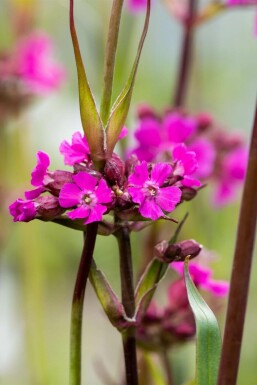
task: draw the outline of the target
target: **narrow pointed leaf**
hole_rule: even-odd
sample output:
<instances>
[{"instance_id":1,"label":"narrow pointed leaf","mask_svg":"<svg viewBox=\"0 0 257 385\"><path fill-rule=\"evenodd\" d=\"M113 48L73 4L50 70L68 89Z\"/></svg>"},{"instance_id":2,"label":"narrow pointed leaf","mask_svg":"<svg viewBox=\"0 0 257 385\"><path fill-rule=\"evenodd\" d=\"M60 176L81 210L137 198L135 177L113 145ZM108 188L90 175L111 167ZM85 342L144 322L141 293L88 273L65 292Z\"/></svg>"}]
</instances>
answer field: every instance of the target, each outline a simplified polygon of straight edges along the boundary
<instances>
[{"instance_id":1,"label":"narrow pointed leaf","mask_svg":"<svg viewBox=\"0 0 257 385\"><path fill-rule=\"evenodd\" d=\"M196 327L197 332L196 339L196 385L216 385L217 381L218 371L221 352L221 339L219 327L215 316L202 297L195 286L190 276L188 265L188 259L185 260L184 267L184 274L188 297L189 302L195 317Z\"/></svg>"},{"instance_id":2,"label":"narrow pointed leaf","mask_svg":"<svg viewBox=\"0 0 257 385\"><path fill-rule=\"evenodd\" d=\"M89 275L89 279L102 306L111 323L120 331L122 331L133 324L134 326L134 321L130 319L126 316L124 308L119 299L111 287L105 276L100 269L98 269L93 259Z\"/></svg>"},{"instance_id":3,"label":"narrow pointed leaf","mask_svg":"<svg viewBox=\"0 0 257 385\"><path fill-rule=\"evenodd\" d=\"M104 159L104 131L102 123L96 107L96 105L88 81L80 51L80 49L76 32L74 21L74 0L70 0L70 29L74 51L75 58L77 69L78 79L79 93L80 111L82 124L90 149L92 159L94 162L98 162Z\"/></svg>"},{"instance_id":4,"label":"narrow pointed leaf","mask_svg":"<svg viewBox=\"0 0 257 385\"><path fill-rule=\"evenodd\" d=\"M139 44L137 53L135 61L127 83L115 102L112 108L111 113L109 120L107 124L106 132L107 144L107 156L111 156L114 148L117 142L119 135L127 117L131 100L132 94L138 66L144 42L147 32L149 23L150 13L150 0L147 0L147 9L145 21L143 30Z\"/></svg>"},{"instance_id":5,"label":"narrow pointed leaf","mask_svg":"<svg viewBox=\"0 0 257 385\"><path fill-rule=\"evenodd\" d=\"M137 320L140 320L145 313L150 303L157 288L159 283L165 275L168 268L169 264L163 262L155 258L147 266L138 283L135 292L136 316ZM179 234L188 216L187 212L182 220L179 224L174 234L170 239L169 244L173 244L177 241Z\"/></svg>"},{"instance_id":6,"label":"narrow pointed leaf","mask_svg":"<svg viewBox=\"0 0 257 385\"><path fill-rule=\"evenodd\" d=\"M138 283L135 294L136 316L137 320L140 320L145 313L151 301L157 287L159 283L164 276L168 268L168 264L162 262L155 258L154 260L150 262L145 271L141 277Z\"/></svg>"}]
</instances>

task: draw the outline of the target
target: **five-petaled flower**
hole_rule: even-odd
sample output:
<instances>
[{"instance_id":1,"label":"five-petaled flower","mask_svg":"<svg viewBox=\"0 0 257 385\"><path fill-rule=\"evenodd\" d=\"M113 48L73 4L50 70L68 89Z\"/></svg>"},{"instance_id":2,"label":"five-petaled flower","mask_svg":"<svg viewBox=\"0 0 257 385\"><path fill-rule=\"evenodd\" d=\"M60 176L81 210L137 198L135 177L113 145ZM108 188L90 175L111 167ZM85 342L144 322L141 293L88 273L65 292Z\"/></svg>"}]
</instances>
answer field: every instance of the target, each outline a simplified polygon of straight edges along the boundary
<instances>
[{"instance_id":1,"label":"five-petaled flower","mask_svg":"<svg viewBox=\"0 0 257 385\"><path fill-rule=\"evenodd\" d=\"M106 181L102 178L98 183L98 179L86 172L83 171L73 176L74 183L68 183L63 186L60 192L59 201L62 208L74 208L67 214L70 219L85 219L85 224L102 220L102 216L107 210L106 203L110 203L112 200L112 190L107 185Z\"/></svg>"},{"instance_id":2,"label":"five-petaled flower","mask_svg":"<svg viewBox=\"0 0 257 385\"><path fill-rule=\"evenodd\" d=\"M164 211L169 213L175 209L176 205L180 202L181 196L181 190L175 186L164 187L163 185L165 181L172 173L172 167L165 163L158 163L154 165L150 173L149 172L147 163L144 161L135 167L134 173L129 176L128 183L128 190L134 202L139 204L139 211L142 216L154 220L165 216Z\"/></svg>"}]
</instances>

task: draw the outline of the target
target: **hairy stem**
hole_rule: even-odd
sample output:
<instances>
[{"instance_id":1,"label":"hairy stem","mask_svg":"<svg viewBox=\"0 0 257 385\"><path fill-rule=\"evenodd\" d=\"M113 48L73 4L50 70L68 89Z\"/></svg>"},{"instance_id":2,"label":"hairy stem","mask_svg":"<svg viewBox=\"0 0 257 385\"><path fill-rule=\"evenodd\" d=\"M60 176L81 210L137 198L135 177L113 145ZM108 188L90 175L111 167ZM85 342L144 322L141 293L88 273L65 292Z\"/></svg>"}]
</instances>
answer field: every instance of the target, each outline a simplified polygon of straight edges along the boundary
<instances>
[{"instance_id":1,"label":"hairy stem","mask_svg":"<svg viewBox=\"0 0 257 385\"><path fill-rule=\"evenodd\" d=\"M122 8L123 4L123 0L113 0L113 2L110 19L108 36L107 41L105 58L104 77L104 84L101 103L100 115L104 125L106 125L109 117L111 105L112 92L114 71L115 65L115 61L118 39L119 29L121 17Z\"/></svg>"},{"instance_id":2,"label":"hairy stem","mask_svg":"<svg viewBox=\"0 0 257 385\"><path fill-rule=\"evenodd\" d=\"M121 286L122 294L122 302L127 316L131 318L134 316L135 312L134 286L133 283L133 272L131 250L130 240L130 236L129 231L127 227L121 227L117 233L118 245L119 243L120 263ZM136 351L136 347L135 328L130 327L122 336L123 340L123 346L125 363L126 377L126 385L138 385L137 360Z\"/></svg>"},{"instance_id":3,"label":"hairy stem","mask_svg":"<svg viewBox=\"0 0 257 385\"><path fill-rule=\"evenodd\" d=\"M80 263L77 274L73 295L71 321L70 344L70 385L81 385L81 345L82 327L83 309L84 297L88 275L90 270L96 238L98 223L94 222L87 226L87 231L84 235L84 243Z\"/></svg>"},{"instance_id":4,"label":"hairy stem","mask_svg":"<svg viewBox=\"0 0 257 385\"><path fill-rule=\"evenodd\" d=\"M244 324L252 260L255 236L257 213L257 142L257 105L255 116L251 140L248 164L241 206L237 235L233 266L230 287L227 315L225 327L224 338L219 374L218 385L235 385L237 378Z\"/></svg>"},{"instance_id":5,"label":"hairy stem","mask_svg":"<svg viewBox=\"0 0 257 385\"><path fill-rule=\"evenodd\" d=\"M173 105L176 107L184 106L188 87L189 75L192 62L193 44L193 28L194 30L193 22L195 15L197 11L197 0L189 0L189 4L187 20L184 22L182 47L181 50L179 67L177 81L175 92Z\"/></svg>"}]
</instances>

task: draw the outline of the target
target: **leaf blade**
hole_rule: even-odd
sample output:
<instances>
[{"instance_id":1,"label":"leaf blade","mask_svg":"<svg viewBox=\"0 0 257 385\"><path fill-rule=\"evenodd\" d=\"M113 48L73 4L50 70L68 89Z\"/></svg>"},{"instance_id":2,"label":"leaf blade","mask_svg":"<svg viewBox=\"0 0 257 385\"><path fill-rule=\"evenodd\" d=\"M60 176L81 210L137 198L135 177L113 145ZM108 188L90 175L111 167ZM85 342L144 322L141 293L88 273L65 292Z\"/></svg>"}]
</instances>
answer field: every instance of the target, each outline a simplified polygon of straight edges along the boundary
<instances>
[{"instance_id":1,"label":"leaf blade","mask_svg":"<svg viewBox=\"0 0 257 385\"><path fill-rule=\"evenodd\" d=\"M70 31L73 45L74 53L77 69L79 93L79 99L81 119L84 132L88 142L92 159L96 163L103 160L105 158L104 141L104 137L105 135L102 123L96 107L95 101L91 90L89 84L83 63L76 31L75 27L74 18L74 0L70 0Z\"/></svg>"},{"instance_id":2,"label":"leaf blade","mask_svg":"<svg viewBox=\"0 0 257 385\"><path fill-rule=\"evenodd\" d=\"M149 24L150 14L150 6L151 0L147 0L147 10L142 34L140 40L135 61L134 62L129 78L123 89L114 103L112 108L111 113L106 129L107 155L109 157L110 157L117 142L119 135L127 117L132 96L133 88L141 54L147 32Z\"/></svg>"},{"instance_id":3,"label":"leaf blade","mask_svg":"<svg viewBox=\"0 0 257 385\"><path fill-rule=\"evenodd\" d=\"M203 299L194 284L189 273L188 262L189 259L186 259L184 265L184 275L186 287L188 295L188 299L195 318L197 332L196 355L196 385L216 385L218 374L219 364L221 353L221 337L218 324L214 314Z\"/></svg>"}]
</instances>

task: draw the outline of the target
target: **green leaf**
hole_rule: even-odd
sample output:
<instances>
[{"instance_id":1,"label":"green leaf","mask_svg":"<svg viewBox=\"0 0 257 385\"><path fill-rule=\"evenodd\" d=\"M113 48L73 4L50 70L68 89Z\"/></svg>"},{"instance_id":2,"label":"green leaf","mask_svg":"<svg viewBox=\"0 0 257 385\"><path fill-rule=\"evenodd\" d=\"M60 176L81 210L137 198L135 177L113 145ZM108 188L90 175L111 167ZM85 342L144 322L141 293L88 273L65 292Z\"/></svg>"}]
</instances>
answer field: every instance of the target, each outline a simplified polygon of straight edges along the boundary
<instances>
[{"instance_id":1,"label":"green leaf","mask_svg":"<svg viewBox=\"0 0 257 385\"><path fill-rule=\"evenodd\" d=\"M184 274L186 287L189 302L195 317L197 333L196 350L196 385L216 385L218 373L221 350L221 338L218 324L214 314L200 295L190 276L188 265L189 258L187 258L184 264Z\"/></svg>"},{"instance_id":2,"label":"green leaf","mask_svg":"<svg viewBox=\"0 0 257 385\"><path fill-rule=\"evenodd\" d=\"M125 86L120 94L114 103L112 107L111 114L109 120L107 124L106 132L107 148L107 156L110 157L117 142L119 135L124 124L126 120L129 109L130 104L135 80L139 62L141 54L148 28L150 15L150 0L147 0L147 9L145 21L143 30L139 44L137 53L135 61L131 72L128 80Z\"/></svg>"},{"instance_id":3,"label":"green leaf","mask_svg":"<svg viewBox=\"0 0 257 385\"><path fill-rule=\"evenodd\" d=\"M84 131L86 137L89 145L91 155L93 162L97 164L102 161L105 157L104 144L104 131L102 123L96 107L96 105L89 85L80 51L79 45L74 22L74 17L73 6L74 0L70 0L70 29L74 51L77 69L78 79L79 93L80 111L82 124Z\"/></svg>"},{"instance_id":4,"label":"green leaf","mask_svg":"<svg viewBox=\"0 0 257 385\"><path fill-rule=\"evenodd\" d=\"M168 264L162 262L157 259L153 259L148 265L145 271L141 277L138 283L135 293L136 315L137 320L140 320L149 306L158 284L164 276L168 268Z\"/></svg>"},{"instance_id":5,"label":"green leaf","mask_svg":"<svg viewBox=\"0 0 257 385\"><path fill-rule=\"evenodd\" d=\"M90 281L101 304L104 310L110 321L118 330L122 332L129 327L135 325L135 321L127 317L124 308L119 299L111 287L105 276L100 269L98 269L93 259L91 266L89 277Z\"/></svg>"}]
</instances>

